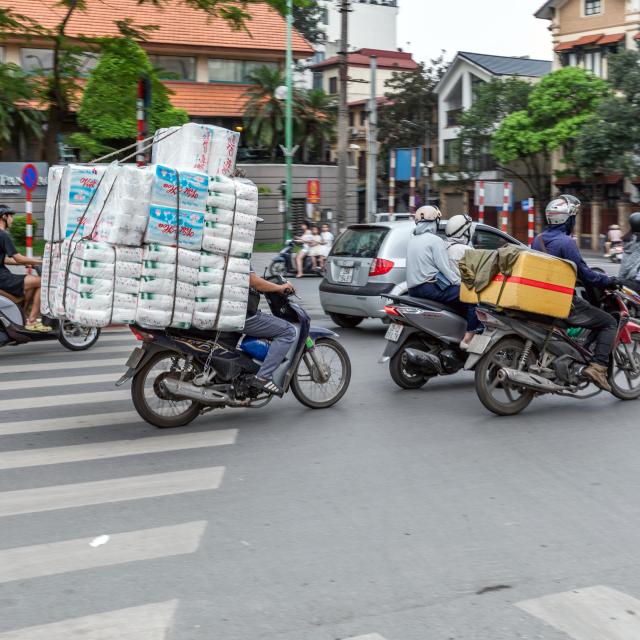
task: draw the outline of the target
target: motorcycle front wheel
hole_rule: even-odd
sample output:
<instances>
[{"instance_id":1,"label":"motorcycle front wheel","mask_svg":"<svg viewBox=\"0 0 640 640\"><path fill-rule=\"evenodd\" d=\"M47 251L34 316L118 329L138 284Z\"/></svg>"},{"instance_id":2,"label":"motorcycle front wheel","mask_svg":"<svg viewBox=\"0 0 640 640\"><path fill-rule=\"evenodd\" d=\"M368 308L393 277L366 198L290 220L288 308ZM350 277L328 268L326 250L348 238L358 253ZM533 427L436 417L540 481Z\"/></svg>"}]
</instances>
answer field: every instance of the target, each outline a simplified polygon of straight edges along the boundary
<instances>
[{"instance_id":1,"label":"motorcycle front wheel","mask_svg":"<svg viewBox=\"0 0 640 640\"><path fill-rule=\"evenodd\" d=\"M147 422L159 428L172 428L184 426L191 422L200 414L201 406L197 401L188 399L175 399L165 392L161 383L165 377L180 377L186 365L186 359L184 355L171 351L163 351L154 355L134 376L131 387L132 401L137 412ZM192 363L184 378L189 379L200 372Z\"/></svg>"},{"instance_id":2,"label":"motorcycle front wheel","mask_svg":"<svg viewBox=\"0 0 640 640\"><path fill-rule=\"evenodd\" d=\"M101 329L93 327L83 327L65 320L60 320L60 332L58 336L59 342L67 349L73 351L81 351L89 349L96 343L100 336Z\"/></svg>"},{"instance_id":3,"label":"motorcycle front wheel","mask_svg":"<svg viewBox=\"0 0 640 640\"><path fill-rule=\"evenodd\" d=\"M506 381L500 382L498 378L498 371L504 367L517 369L526 346L522 339L510 337L501 340L496 344L485 354L477 365L475 371L475 386L478 397L484 406L490 411L497 415L504 416L516 415L525 409L536 395L534 391L511 385ZM528 359L528 363L536 362L532 351Z\"/></svg>"},{"instance_id":4,"label":"motorcycle front wheel","mask_svg":"<svg viewBox=\"0 0 640 640\"><path fill-rule=\"evenodd\" d=\"M632 334L631 343L627 344L620 342L617 346L612 355L612 362L609 374L609 382L612 389L612 394L617 398L621 400L634 400L640 397L640 337L636 334Z\"/></svg>"},{"instance_id":5,"label":"motorcycle front wheel","mask_svg":"<svg viewBox=\"0 0 640 640\"><path fill-rule=\"evenodd\" d=\"M348 354L342 345L332 338L324 337L316 340L313 352L306 352L301 359L291 381L291 389L298 402L312 409L321 409L330 407L337 403L344 395L349 387L351 376L351 364Z\"/></svg>"}]
</instances>

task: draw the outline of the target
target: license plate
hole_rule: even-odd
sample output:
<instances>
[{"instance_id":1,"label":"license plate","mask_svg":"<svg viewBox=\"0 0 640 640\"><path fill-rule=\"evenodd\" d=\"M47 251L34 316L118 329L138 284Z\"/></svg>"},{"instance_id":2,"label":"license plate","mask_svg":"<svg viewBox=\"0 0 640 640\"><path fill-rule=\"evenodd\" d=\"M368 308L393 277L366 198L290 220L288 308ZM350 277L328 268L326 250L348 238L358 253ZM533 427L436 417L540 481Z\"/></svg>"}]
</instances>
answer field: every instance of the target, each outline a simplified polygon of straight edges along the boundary
<instances>
[{"instance_id":1,"label":"license plate","mask_svg":"<svg viewBox=\"0 0 640 640\"><path fill-rule=\"evenodd\" d=\"M483 354L491 341L492 335L487 335L482 334L480 335L475 335L469 343L467 351L474 354L481 355Z\"/></svg>"},{"instance_id":2,"label":"license plate","mask_svg":"<svg viewBox=\"0 0 640 640\"><path fill-rule=\"evenodd\" d=\"M143 358L145 352L143 348L137 346L130 355L125 365L129 368L135 369Z\"/></svg>"},{"instance_id":3,"label":"license plate","mask_svg":"<svg viewBox=\"0 0 640 640\"><path fill-rule=\"evenodd\" d=\"M353 278L353 268L348 267L344 267L340 269L338 276L338 283L351 283Z\"/></svg>"},{"instance_id":4,"label":"license plate","mask_svg":"<svg viewBox=\"0 0 640 640\"><path fill-rule=\"evenodd\" d=\"M398 341L401 335L403 330L403 326L398 324L391 324L388 328L384 338L389 341L396 342Z\"/></svg>"}]
</instances>

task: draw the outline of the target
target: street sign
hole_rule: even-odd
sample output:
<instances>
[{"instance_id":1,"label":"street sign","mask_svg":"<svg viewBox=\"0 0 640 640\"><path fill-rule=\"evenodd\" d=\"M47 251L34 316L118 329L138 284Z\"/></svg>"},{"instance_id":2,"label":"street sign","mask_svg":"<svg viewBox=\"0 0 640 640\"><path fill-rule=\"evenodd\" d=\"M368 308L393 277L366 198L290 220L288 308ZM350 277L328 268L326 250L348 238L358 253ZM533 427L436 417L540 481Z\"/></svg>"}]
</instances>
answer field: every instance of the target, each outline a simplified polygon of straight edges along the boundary
<instances>
[{"instance_id":1,"label":"street sign","mask_svg":"<svg viewBox=\"0 0 640 640\"><path fill-rule=\"evenodd\" d=\"M22 173L22 186L29 196L38 185L38 171L35 165L31 163L27 163L23 168Z\"/></svg>"},{"instance_id":2,"label":"street sign","mask_svg":"<svg viewBox=\"0 0 640 640\"><path fill-rule=\"evenodd\" d=\"M320 197L320 180L316 179L309 179L307 182L307 202L310 204L319 204L321 200Z\"/></svg>"}]
</instances>

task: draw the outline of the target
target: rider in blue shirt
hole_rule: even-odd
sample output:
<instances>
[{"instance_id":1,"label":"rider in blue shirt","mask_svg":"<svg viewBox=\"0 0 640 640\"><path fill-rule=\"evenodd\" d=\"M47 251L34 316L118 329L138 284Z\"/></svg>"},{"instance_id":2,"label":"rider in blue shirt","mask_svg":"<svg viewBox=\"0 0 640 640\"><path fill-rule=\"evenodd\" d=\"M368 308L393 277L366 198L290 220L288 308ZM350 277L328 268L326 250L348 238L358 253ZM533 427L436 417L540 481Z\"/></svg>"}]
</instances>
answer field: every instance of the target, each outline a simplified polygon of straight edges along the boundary
<instances>
[{"instance_id":1,"label":"rider in blue shirt","mask_svg":"<svg viewBox=\"0 0 640 640\"><path fill-rule=\"evenodd\" d=\"M573 195L560 195L547 205L545 215L548 223L544 231L535 238L532 248L572 262L576 265L578 280L587 287L604 289L617 287L619 283L617 279L591 269L586 264L572 235L575 225L576 217L581 209L581 201ZM617 332L617 323L611 315L580 297L574 295L571 312L566 321L572 326L587 328L596 333L593 359L583 373L603 390L612 391L607 379L609 360Z\"/></svg>"}]
</instances>

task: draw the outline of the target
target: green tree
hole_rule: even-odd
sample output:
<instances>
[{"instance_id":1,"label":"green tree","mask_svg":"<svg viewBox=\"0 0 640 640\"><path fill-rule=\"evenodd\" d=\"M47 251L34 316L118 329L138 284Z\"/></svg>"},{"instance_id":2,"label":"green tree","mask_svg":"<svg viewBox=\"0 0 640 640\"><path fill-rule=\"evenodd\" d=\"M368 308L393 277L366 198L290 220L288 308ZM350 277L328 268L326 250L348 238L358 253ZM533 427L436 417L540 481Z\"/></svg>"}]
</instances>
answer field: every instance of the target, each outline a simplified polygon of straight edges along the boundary
<instances>
[{"instance_id":1,"label":"green tree","mask_svg":"<svg viewBox=\"0 0 640 640\"><path fill-rule=\"evenodd\" d=\"M297 104L298 140L302 147L302 153L304 162L323 161L327 145L331 144L336 138L337 108L335 97L328 94L323 89L315 89L299 93Z\"/></svg>"},{"instance_id":2,"label":"green tree","mask_svg":"<svg viewBox=\"0 0 640 640\"><path fill-rule=\"evenodd\" d=\"M85 51L100 50L106 39L82 36L70 37L67 32L69 23L75 14L85 12L90 0L60 0L56 3L64 12L60 21L54 28L49 28L30 18L17 13L8 8L0 8L0 39L16 37L29 38L44 38L50 42L53 50L53 67L47 75L41 95L42 104L47 108L46 127L42 148L42 159L54 164L58 158L57 140L65 122L71 118L71 106L77 94L77 80ZM251 19L251 4L265 2L282 14L286 13L287 0L179 0L181 4L200 11L211 17L218 17L228 22L233 29L244 30ZM136 25L130 18L118 19L114 16L113 22L122 37L143 41L148 32L155 29L155 25ZM150 5L159 11L170 6L169 0L138 0L138 5ZM311 0L293 0L295 6L307 6Z\"/></svg>"},{"instance_id":3,"label":"green tree","mask_svg":"<svg viewBox=\"0 0 640 640\"><path fill-rule=\"evenodd\" d=\"M637 176L640 172L640 58L639 52L626 50L609 59L609 79L616 92L610 95L601 102L596 111L583 125L577 137L572 155L573 163L584 179L595 178L607 173L620 174L628 178Z\"/></svg>"},{"instance_id":4,"label":"green tree","mask_svg":"<svg viewBox=\"0 0 640 640\"><path fill-rule=\"evenodd\" d=\"M188 114L183 110L174 108L170 103L168 90L159 79L145 51L134 41L127 39L116 39L105 46L98 64L91 74L84 92L78 113L78 122L85 131L70 136L69 140L72 145L80 148L85 159L125 146L135 138L137 133L136 104L136 88L138 79L142 73L150 78L152 99L148 114L148 125L150 132L162 127L184 124L188 119Z\"/></svg>"},{"instance_id":5,"label":"green tree","mask_svg":"<svg viewBox=\"0 0 640 640\"><path fill-rule=\"evenodd\" d=\"M435 89L446 69L442 56L431 61L431 67L420 63L417 69L407 72L394 72L391 77L385 84L386 91L385 95L386 101L379 109L379 129L382 143L381 160L386 168L386 159L390 149L402 147L422 147L427 136L432 137L437 134L436 118L438 99Z\"/></svg>"},{"instance_id":6,"label":"green tree","mask_svg":"<svg viewBox=\"0 0 640 640\"><path fill-rule=\"evenodd\" d=\"M295 28L312 44L318 44L324 41L325 34L321 26L325 9L319 6L316 0L310 0L308 4L304 5L294 5L293 12Z\"/></svg>"},{"instance_id":7,"label":"green tree","mask_svg":"<svg viewBox=\"0 0 640 640\"><path fill-rule=\"evenodd\" d=\"M21 149L30 137L42 137L42 124L43 120L41 112L27 105L36 98L37 88L31 77L24 73L16 64L0 64L0 150L11 145L15 149L18 155L22 155Z\"/></svg>"}]
</instances>

